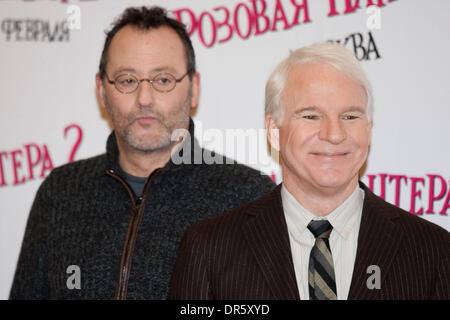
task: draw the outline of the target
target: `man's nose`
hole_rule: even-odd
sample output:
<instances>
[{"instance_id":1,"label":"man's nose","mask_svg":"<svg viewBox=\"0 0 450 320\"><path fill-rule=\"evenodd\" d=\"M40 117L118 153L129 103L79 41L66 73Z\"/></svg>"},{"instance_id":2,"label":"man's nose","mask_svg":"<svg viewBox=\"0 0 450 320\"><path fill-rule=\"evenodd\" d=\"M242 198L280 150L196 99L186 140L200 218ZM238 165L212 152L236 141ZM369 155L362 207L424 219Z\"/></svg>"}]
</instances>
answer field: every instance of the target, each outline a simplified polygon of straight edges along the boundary
<instances>
[{"instance_id":1,"label":"man's nose","mask_svg":"<svg viewBox=\"0 0 450 320\"><path fill-rule=\"evenodd\" d=\"M155 90L149 80L145 79L139 84L139 86L137 90L137 96L138 104L141 106L150 106L154 100Z\"/></svg>"},{"instance_id":2,"label":"man's nose","mask_svg":"<svg viewBox=\"0 0 450 320\"><path fill-rule=\"evenodd\" d=\"M323 123L323 124L319 133L319 137L321 140L325 140L333 144L338 144L345 140L347 135L346 131L342 122L340 119L326 119Z\"/></svg>"}]
</instances>

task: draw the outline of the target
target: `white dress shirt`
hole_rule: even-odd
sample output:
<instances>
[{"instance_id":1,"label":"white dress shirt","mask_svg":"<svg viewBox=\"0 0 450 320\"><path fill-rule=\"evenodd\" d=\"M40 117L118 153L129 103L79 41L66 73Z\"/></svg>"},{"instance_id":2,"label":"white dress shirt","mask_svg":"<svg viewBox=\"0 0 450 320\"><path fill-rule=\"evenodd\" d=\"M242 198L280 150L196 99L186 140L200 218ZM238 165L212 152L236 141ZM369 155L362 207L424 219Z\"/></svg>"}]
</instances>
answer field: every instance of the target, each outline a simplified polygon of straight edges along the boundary
<instances>
[{"instance_id":1,"label":"white dress shirt","mask_svg":"<svg viewBox=\"0 0 450 320\"><path fill-rule=\"evenodd\" d=\"M306 228L311 220L320 220L324 219L328 220L333 227L329 240L334 265L336 282L337 296L337 300L346 300L348 296L351 283L356 255L358 235L360 226L364 197L364 192L358 185L352 194L337 208L326 216L322 217L316 216L304 208L286 188L282 185L281 193L283 208L288 228L291 250L300 297L303 300L309 300L308 275L308 268L310 252L315 242L315 236Z\"/></svg>"}]
</instances>

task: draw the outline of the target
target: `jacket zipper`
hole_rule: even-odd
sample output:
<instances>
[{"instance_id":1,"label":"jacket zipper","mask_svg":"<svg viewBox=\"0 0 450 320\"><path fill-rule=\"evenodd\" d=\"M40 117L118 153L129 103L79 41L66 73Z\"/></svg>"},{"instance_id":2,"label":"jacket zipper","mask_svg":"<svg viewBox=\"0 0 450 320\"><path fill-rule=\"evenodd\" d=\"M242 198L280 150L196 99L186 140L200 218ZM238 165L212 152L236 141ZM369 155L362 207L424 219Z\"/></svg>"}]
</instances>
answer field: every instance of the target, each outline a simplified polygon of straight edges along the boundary
<instances>
[{"instance_id":1,"label":"jacket zipper","mask_svg":"<svg viewBox=\"0 0 450 320\"><path fill-rule=\"evenodd\" d=\"M120 263L117 289L115 295L115 300L126 300L128 282L137 234L138 229L142 219L145 201L151 184L161 169L156 169L150 176L146 183L141 197L135 199L134 194L126 182L119 176L115 174L113 170L107 170L107 174L120 182L126 189L132 201L133 206L130 214L130 218L125 239Z\"/></svg>"}]
</instances>

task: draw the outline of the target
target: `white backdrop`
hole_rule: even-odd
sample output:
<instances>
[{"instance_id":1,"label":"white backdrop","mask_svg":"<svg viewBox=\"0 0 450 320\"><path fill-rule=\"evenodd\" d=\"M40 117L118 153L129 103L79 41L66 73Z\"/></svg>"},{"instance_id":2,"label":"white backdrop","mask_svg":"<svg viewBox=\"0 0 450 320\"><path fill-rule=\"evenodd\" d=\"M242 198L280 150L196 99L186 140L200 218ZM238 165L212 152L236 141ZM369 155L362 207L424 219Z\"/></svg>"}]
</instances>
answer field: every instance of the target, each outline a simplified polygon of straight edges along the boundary
<instances>
[{"instance_id":1,"label":"white backdrop","mask_svg":"<svg viewBox=\"0 0 450 320\"><path fill-rule=\"evenodd\" d=\"M104 31L125 7L135 5L162 5L171 10L193 29L192 38L201 75L201 97L199 107L194 119L197 123L197 136L204 145L275 176L277 182L282 181L279 167L267 155L265 138L261 138L250 145L251 153L228 147L225 141L211 140L211 128L224 135L227 129L264 129L264 82L277 63L293 49L321 41L339 41L354 52L361 61L374 87L375 107L372 146L363 180L388 201L450 230L450 125L450 104L448 95L450 82L450 44L448 40L450 0L359 0L182 0L136 1L88 0L44 0L26 1L0 0L0 275L0 300L8 297L28 214L37 188L52 168L69 162L73 151L75 160L103 153L110 128L102 116L95 97L95 77L104 40ZM252 158L253 150L258 150L258 156Z\"/></svg>"}]
</instances>

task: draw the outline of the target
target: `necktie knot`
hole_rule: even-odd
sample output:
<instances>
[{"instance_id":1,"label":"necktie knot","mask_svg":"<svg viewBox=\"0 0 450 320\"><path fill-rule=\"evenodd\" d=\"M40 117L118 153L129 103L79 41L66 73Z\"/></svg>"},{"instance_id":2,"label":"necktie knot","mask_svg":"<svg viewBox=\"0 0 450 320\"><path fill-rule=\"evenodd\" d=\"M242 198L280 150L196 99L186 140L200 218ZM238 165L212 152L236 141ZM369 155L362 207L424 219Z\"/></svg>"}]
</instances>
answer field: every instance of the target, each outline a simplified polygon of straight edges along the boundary
<instances>
[{"instance_id":1,"label":"necktie knot","mask_svg":"<svg viewBox=\"0 0 450 320\"><path fill-rule=\"evenodd\" d=\"M307 227L313 234L315 238L329 238L329 236L331 232L333 227L332 226L329 222L328 220L312 220L308 225Z\"/></svg>"}]
</instances>

